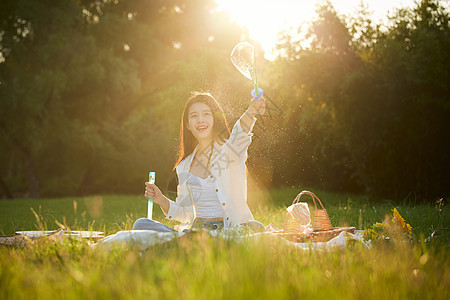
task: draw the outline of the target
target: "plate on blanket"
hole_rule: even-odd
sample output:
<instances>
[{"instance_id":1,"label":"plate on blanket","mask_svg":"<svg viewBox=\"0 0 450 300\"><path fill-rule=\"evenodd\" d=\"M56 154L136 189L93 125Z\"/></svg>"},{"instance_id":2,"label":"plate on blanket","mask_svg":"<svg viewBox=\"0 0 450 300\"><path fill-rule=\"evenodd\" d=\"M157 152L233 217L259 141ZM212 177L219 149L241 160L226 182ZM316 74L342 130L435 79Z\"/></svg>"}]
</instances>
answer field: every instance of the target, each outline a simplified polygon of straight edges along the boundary
<instances>
[{"instance_id":1,"label":"plate on blanket","mask_svg":"<svg viewBox=\"0 0 450 300\"><path fill-rule=\"evenodd\" d=\"M17 234L21 234L27 236L27 237L36 238L50 235L51 234L57 232L55 231L18 231L14 232Z\"/></svg>"},{"instance_id":2,"label":"plate on blanket","mask_svg":"<svg viewBox=\"0 0 450 300\"><path fill-rule=\"evenodd\" d=\"M61 233L65 236L73 237L78 238L87 238L87 239L91 238L95 240L96 240L100 239L104 237L104 233L99 231L67 231L65 230ZM31 238L37 238L47 236L58 233L62 232L60 231L62 230L56 230L52 231L16 231L16 234L19 234L24 235Z\"/></svg>"}]
</instances>

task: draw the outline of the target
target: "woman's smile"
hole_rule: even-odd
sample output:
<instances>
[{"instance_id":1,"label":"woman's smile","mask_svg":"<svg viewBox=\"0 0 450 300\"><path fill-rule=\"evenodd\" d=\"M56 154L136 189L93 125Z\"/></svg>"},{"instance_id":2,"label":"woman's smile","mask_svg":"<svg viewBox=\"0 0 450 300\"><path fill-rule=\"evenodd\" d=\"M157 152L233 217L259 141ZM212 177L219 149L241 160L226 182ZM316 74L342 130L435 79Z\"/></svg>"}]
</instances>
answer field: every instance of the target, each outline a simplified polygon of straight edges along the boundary
<instances>
[{"instance_id":1,"label":"woman's smile","mask_svg":"<svg viewBox=\"0 0 450 300\"><path fill-rule=\"evenodd\" d=\"M203 132L207 130L205 129L208 129L208 126L206 125L201 125L197 127L197 129L199 132Z\"/></svg>"}]
</instances>

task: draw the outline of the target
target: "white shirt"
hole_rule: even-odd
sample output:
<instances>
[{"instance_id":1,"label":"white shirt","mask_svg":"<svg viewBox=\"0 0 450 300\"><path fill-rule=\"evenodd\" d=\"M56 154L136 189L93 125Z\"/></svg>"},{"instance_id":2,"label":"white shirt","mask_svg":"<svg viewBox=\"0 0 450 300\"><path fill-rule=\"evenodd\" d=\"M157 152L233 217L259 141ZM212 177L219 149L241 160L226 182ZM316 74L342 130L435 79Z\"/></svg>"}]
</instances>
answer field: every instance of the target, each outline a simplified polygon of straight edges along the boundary
<instances>
[{"instance_id":1,"label":"white shirt","mask_svg":"<svg viewBox=\"0 0 450 300\"><path fill-rule=\"evenodd\" d=\"M197 176L191 173L189 173L187 184L190 194L193 200L195 211L196 216L202 218L222 218L224 211L219 201L218 196L216 190L216 183L209 176L204 179Z\"/></svg>"},{"instance_id":2,"label":"white shirt","mask_svg":"<svg viewBox=\"0 0 450 300\"><path fill-rule=\"evenodd\" d=\"M215 141L212 157L211 155L211 173L210 177L216 184L216 191L219 201L222 206L223 210L224 227L226 228L245 223L254 219L250 210L247 204L247 185L246 166L247 150L251 142L253 134L251 132L256 121L254 116L253 121L250 127L249 133L244 132L240 124L240 118L235 124L229 138L224 144L220 145ZM179 182L177 189L177 197L175 201L170 200L170 204L166 219L173 220L188 224L175 226L174 228L179 231L190 228L190 224L196 216L192 199L187 186L191 164L199 146L197 145L193 152L180 162L176 169Z\"/></svg>"}]
</instances>

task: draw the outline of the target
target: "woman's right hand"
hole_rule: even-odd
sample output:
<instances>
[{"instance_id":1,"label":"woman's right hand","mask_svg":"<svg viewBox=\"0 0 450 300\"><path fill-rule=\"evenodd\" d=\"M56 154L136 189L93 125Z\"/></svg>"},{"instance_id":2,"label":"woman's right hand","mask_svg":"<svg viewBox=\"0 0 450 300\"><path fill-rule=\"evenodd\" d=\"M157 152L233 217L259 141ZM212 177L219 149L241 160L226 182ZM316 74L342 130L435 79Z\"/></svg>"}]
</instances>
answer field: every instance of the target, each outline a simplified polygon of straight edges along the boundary
<instances>
[{"instance_id":1,"label":"woman's right hand","mask_svg":"<svg viewBox=\"0 0 450 300\"><path fill-rule=\"evenodd\" d=\"M253 117L258 114L263 115L264 115L265 111L265 106L266 108L265 102L265 98L262 96L258 98L253 98L250 102L247 112Z\"/></svg>"},{"instance_id":2,"label":"woman's right hand","mask_svg":"<svg viewBox=\"0 0 450 300\"><path fill-rule=\"evenodd\" d=\"M151 198L155 201L154 202L161 205L162 201L163 198L164 200L164 197L162 193L158 187L154 184L148 183L150 182L145 182L146 187L145 190L145 194L144 194L146 198Z\"/></svg>"}]
</instances>

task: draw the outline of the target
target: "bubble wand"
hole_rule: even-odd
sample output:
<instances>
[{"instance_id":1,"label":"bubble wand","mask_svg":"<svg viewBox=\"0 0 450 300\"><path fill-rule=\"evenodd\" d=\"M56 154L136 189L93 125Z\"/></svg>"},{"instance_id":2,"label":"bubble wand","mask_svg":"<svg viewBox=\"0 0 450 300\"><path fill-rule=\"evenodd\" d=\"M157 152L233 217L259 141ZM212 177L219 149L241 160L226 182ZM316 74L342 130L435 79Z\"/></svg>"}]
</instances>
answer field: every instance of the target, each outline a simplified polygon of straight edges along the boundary
<instances>
[{"instance_id":1,"label":"bubble wand","mask_svg":"<svg viewBox=\"0 0 450 300\"><path fill-rule=\"evenodd\" d=\"M251 92L251 94L255 99L259 99L263 95L264 91L258 87L257 75L256 68L256 62L254 52L254 47L250 43L246 42L241 42L236 45L233 49L231 53L230 58L233 64L244 76L252 81L254 88Z\"/></svg>"},{"instance_id":2,"label":"bubble wand","mask_svg":"<svg viewBox=\"0 0 450 300\"><path fill-rule=\"evenodd\" d=\"M153 198L148 198L148 219L152 220L153 204ZM155 182L155 172L149 172L149 182L150 184L154 184Z\"/></svg>"}]
</instances>

